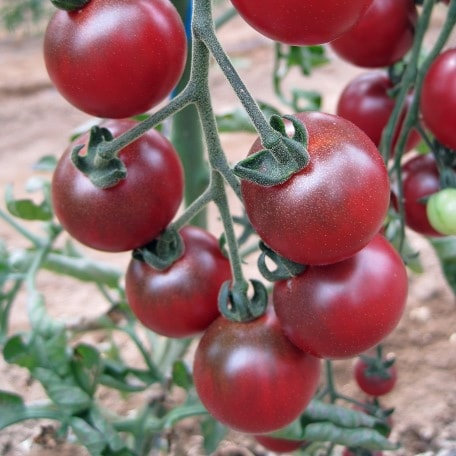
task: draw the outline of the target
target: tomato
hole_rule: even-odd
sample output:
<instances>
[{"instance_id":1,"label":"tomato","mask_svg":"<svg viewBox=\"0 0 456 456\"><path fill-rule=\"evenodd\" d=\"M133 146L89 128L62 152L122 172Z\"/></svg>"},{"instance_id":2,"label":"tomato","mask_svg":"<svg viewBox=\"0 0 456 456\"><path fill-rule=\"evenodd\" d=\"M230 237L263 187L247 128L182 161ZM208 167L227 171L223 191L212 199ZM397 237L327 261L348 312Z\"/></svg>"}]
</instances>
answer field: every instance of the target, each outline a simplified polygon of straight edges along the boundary
<instances>
[{"instance_id":1,"label":"tomato","mask_svg":"<svg viewBox=\"0 0 456 456\"><path fill-rule=\"evenodd\" d=\"M121 151L119 156L127 168L127 177L111 188L103 189L98 188L81 172L73 165L70 156L74 146L88 143L89 133L80 137L68 148L60 159L52 179L52 200L56 215L63 227L76 239L87 246L100 250L115 252L126 251L140 247L157 237L173 218L182 200L183 188L183 171L178 155L170 142L155 130L151 130ZM137 123L132 120L111 120L100 125L106 128L116 137L133 127ZM85 154L86 147L79 154Z\"/></svg>"},{"instance_id":2,"label":"tomato","mask_svg":"<svg viewBox=\"0 0 456 456\"><path fill-rule=\"evenodd\" d=\"M128 302L133 312L140 321L148 328L159 334L169 337L187 337L192 336L206 329L219 315L217 301L219 291L223 283L231 279L231 272L229 260L222 254L216 238L206 231L196 227L188 226L181 230L185 250L183 256L167 269L163 271L156 270L145 263L135 259L131 261L126 274L126 291Z\"/></svg>"},{"instance_id":3,"label":"tomato","mask_svg":"<svg viewBox=\"0 0 456 456\"><path fill-rule=\"evenodd\" d=\"M393 88L393 84L385 71L372 71L360 75L351 81L344 89L339 99L337 107L337 114L352 122L364 131L377 146L380 145L382 133L387 124L395 105L395 100L388 95L388 91ZM412 102L413 96L409 95L397 129L393 139L393 152L399 136L406 113ZM420 141L420 135L416 130L412 130L409 135L406 145L406 151L413 149Z\"/></svg>"},{"instance_id":4,"label":"tomato","mask_svg":"<svg viewBox=\"0 0 456 456\"><path fill-rule=\"evenodd\" d=\"M256 320L246 323L238 323L219 317L206 331L196 351L194 365L194 380L197 392L203 404L215 418L231 428L243 432L257 434L271 432L287 425L297 418L307 405L316 391L320 372L320 361L296 348L283 334L273 310L269 308L268 312Z\"/></svg>"},{"instance_id":5,"label":"tomato","mask_svg":"<svg viewBox=\"0 0 456 456\"><path fill-rule=\"evenodd\" d=\"M456 149L456 130L454 126L456 122L456 48L450 49L438 56L429 69L424 79L420 106L424 122L439 142L451 149Z\"/></svg>"},{"instance_id":6,"label":"tomato","mask_svg":"<svg viewBox=\"0 0 456 456\"><path fill-rule=\"evenodd\" d=\"M179 15L169 0L91 0L84 8L72 12L57 10L47 28L44 41L44 53L46 66L50 77L57 89L69 102L82 111L98 117L121 118L143 113L163 100L175 86L183 72L186 58L186 40L184 28Z\"/></svg>"},{"instance_id":7,"label":"tomato","mask_svg":"<svg viewBox=\"0 0 456 456\"><path fill-rule=\"evenodd\" d=\"M440 233L447 235L456 235L456 188L446 188L432 195L428 201L427 206L427 216L430 223L433 228Z\"/></svg>"},{"instance_id":8,"label":"tomato","mask_svg":"<svg viewBox=\"0 0 456 456\"><path fill-rule=\"evenodd\" d=\"M275 283L273 293L273 302L278 318L286 336L299 348L311 354L322 358L339 359L355 356L376 345L395 328L403 312L407 295L407 274L401 258L392 246L381 235L377 235L368 245L354 256L344 261L326 266L311 266L299 276Z\"/></svg>"},{"instance_id":9,"label":"tomato","mask_svg":"<svg viewBox=\"0 0 456 456\"><path fill-rule=\"evenodd\" d=\"M330 44L331 48L343 59L355 65L370 68L377 68L391 65L400 60L412 48L417 18L417 11L414 0L374 0L364 16L352 29Z\"/></svg>"},{"instance_id":10,"label":"tomato","mask_svg":"<svg viewBox=\"0 0 456 456\"><path fill-rule=\"evenodd\" d=\"M363 359L359 358L356 363L354 372L356 381L358 385L366 394L377 397L389 393L395 386L397 379L397 371L395 365L387 368L385 377L378 374L370 374L368 369L369 367L367 363Z\"/></svg>"},{"instance_id":11,"label":"tomato","mask_svg":"<svg viewBox=\"0 0 456 456\"><path fill-rule=\"evenodd\" d=\"M279 2L275 0L231 0L234 6L242 17L254 28L267 37L277 41L293 45L306 45L326 43L333 40L346 32L362 17L372 0L286 0Z\"/></svg>"},{"instance_id":12,"label":"tomato","mask_svg":"<svg viewBox=\"0 0 456 456\"><path fill-rule=\"evenodd\" d=\"M426 210L426 202L421 200L439 191L440 187L439 173L434 159L432 155L425 155L423 156L418 156L406 162L402 167L405 220L408 227L421 234L429 236L440 236L441 234L434 229L429 222Z\"/></svg>"},{"instance_id":13,"label":"tomato","mask_svg":"<svg viewBox=\"0 0 456 456\"><path fill-rule=\"evenodd\" d=\"M272 437L265 435L255 435L255 439L264 447L269 450L278 453L291 452L298 449L303 445L304 441L298 441L279 438Z\"/></svg>"},{"instance_id":14,"label":"tomato","mask_svg":"<svg viewBox=\"0 0 456 456\"><path fill-rule=\"evenodd\" d=\"M389 182L385 166L376 147L364 133L349 121L329 114L315 112L296 114L308 129L310 164L283 184L271 187L264 187L248 181L242 181L241 188L247 214L254 228L269 247L288 259L304 264L325 264L340 261L353 255L367 244L380 229L388 207L390 197ZM262 149L259 138L251 147L250 154Z\"/></svg>"}]
</instances>

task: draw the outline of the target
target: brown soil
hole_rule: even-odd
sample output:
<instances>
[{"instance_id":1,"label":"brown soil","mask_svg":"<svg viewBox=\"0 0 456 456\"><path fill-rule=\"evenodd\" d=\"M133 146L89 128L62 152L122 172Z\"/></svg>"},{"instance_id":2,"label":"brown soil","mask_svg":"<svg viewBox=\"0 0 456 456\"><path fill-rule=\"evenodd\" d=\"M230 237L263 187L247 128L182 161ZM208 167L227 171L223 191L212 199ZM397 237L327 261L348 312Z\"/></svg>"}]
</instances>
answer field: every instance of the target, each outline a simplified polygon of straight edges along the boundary
<instances>
[{"instance_id":1,"label":"brown soil","mask_svg":"<svg viewBox=\"0 0 456 456\"><path fill-rule=\"evenodd\" d=\"M397 387L385 400L385 405L395 407L393 440L402 442L402 449L395 454L408 455L419 454L448 456L456 454L456 306L454 297L442 277L438 263L426 241L413 233L410 237L415 248L420 251L426 272L420 276L410 275L410 294L406 311L398 328L386 341L386 350L395 354L398 360L399 380ZM25 181L33 175L31 165L45 154L60 154L67 143L69 132L89 118L66 103L52 87L45 71L41 53L41 38L5 37L0 43L0 187L13 182L17 194L22 194ZM277 104L271 85L272 50L271 43L254 32L237 18L221 32L222 40L242 76L257 98ZM77 320L82 313L87 318L98 315L106 306L91 287L44 272L39 275L39 287L45 293L49 312L54 316L64 319ZM6 456L33 455L85 455L86 451L72 444L57 442L48 423L28 422L7 428L0 435L0 454ZM289 85L324 92L324 109L332 113L338 96L345 83L361 71L335 59L333 63L316 71L311 79L304 79L295 71L289 77ZM0 389L20 392L28 402L43 399L44 395L38 384L30 380L24 370L7 364L0 359ZM178 427L179 442L173 446L172 454L202 455L200 448L201 440L194 422L190 421ZM211 75L216 110L220 112L237 106L236 99L218 69L214 67ZM217 454L263 454L261 448L243 436L233 433L229 438L235 443L224 442ZM253 138L245 134L224 135L223 142L230 161L234 162L244 156ZM351 362L336 362L337 382L342 392L363 398L354 384L351 373ZM103 390L99 397L106 405L126 414L140 404L143 398L133 397L121 402L117 394ZM11 333L27 329L28 323L22 294L13 311ZM0 236L11 248L26 247L26 243L5 222L0 222ZM90 256L124 267L129 259L127 254L108 255L87 250ZM434 37L444 13L443 7L437 11L430 37ZM130 359L135 360L139 356L123 341ZM95 334L91 340L96 343L104 343L104 334ZM214 213L210 221L216 231L220 229ZM37 229L32 223L30 230Z\"/></svg>"}]
</instances>

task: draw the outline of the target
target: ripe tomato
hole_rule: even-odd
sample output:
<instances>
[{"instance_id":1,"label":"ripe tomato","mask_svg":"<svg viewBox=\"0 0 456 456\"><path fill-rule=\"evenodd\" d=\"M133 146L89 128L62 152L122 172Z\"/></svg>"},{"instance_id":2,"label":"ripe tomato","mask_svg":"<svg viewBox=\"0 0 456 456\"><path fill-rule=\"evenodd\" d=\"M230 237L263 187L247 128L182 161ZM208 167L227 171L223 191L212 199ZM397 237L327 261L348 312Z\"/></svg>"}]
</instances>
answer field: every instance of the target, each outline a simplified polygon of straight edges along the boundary
<instances>
[{"instance_id":1,"label":"ripe tomato","mask_svg":"<svg viewBox=\"0 0 456 456\"><path fill-rule=\"evenodd\" d=\"M447 235L456 235L456 188L446 188L432 195L428 201L427 206L427 216L430 223L433 228L440 233Z\"/></svg>"},{"instance_id":2,"label":"ripe tomato","mask_svg":"<svg viewBox=\"0 0 456 456\"><path fill-rule=\"evenodd\" d=\"M403 57L410 49L413 43L417 14L414 0L374 0L364 16L352 29L330 44L331 48L342 58L355 65L370 68L377 68L392 65Z\"/></svg>"},{"instance_id":3,"label":"ripe tomato","mask_svg":"<svg viewBox=\"0 0 456 456\"><path fill-rule=\"evenodd\" d=\"M454 89L456 85L456 49L450 49L438 56L429 69L424 79L421 100L421 110L425 124L435 136L437 140L447 147L452 149L456 149L456 130L454 127L456 123L456 93Z\"/></svg>"},{"instance_id":4,"label":"ripe tomato","mask_svg":"<svg viewBox=\"0 0 456 456\"><path fill-rule=\"evenodd\" d=\"M339 99L337 107L337 114L352 122L364 131L378 147L380 144L382 133L395 106L395 100L388 95L388 91L393 88L393 84L385 71L372 71L360 75L351 81L344 89ZM410 106L412 101L412 94L407 99L405 108L403 112L396 132L393 139L393 152L399 136L406 113ZM406 145L406 151L413 149L420 141L420 135L416 130L412 130L409 135Z\"/></svg>"},{"instance_id":5,"label":"ripe tomato","mask_svg":"<svg viewBox=\"0 0 456 456\"><path fill-rule=\"evenodd\" d=\"M251 26L264 35L274 40L293 45L306 45L326 43L333 40L346 32L362 17L372 0L286 0L279 2L272 0L231 0L233 4L240 14Z\"/></svg>"},{"instance_id":6,"label":"ripe tomato","mask_svg":"<svg viewBox=\"0 0 456 456\"><path fill-rule=\"evenodd\" d=\"M185 337L192 336L207 328L219 315L217 300L219 291L223 283L231 279L230 262L221 252L216 238L206 231L196 227L188 226L181 230L185 250L183 256L167 269L163 271L156 270L143 262L133 259L130 263L126 276L126 291L128 302L134 314L145 326L159 334L169 337Z\"/></svg>"},{"instance_id":7,"label":"ripe tomato","mask_svg":"<svg viewBox=\"0 0 456 456\"><path fill-rule=\"evenodd\" d=\"M245 433L267 433L281 428L295 420L308 404L316 390L320 372L320 361L296 348L283 334L273 310L270 308L266 314L252 322L238 323L219 317L208 329L201 340L195 355L194 368L194 379L197 392L203 404L214 417L231 428Z\"/></svg>"},{"instance_id":8,"label":"ripe tomato","mask_svg":"<svg viewBox=\"0 0 456 456\"><path fill-rule=\"evenodd\" d=\"M265 187L243 180L241 187L247 214L253 226L265 243L284 257L303 264L325 264L340 261L353 255L367 244L380 229L388 207L390 197L389 182L385 166L376 147L362 131L350 122L340 117L322 113L297 113L298 118L306 125L309 135L310 164L283 184L271 187ZM250 149L251 154L261 149L261 143L258 139Z\"/></svg>"},{"instance_id":9,"label":"ripe tomato","mask_svg":"<svg viewBox=\"0 0 456 456\"><path fill-rule=\"evenodd\" d=\"M354 372L356 381L358 385L366 394L377 397L389 393L395 386L397 379L397 372L395 364L387 369L387 373L389 377L384 377L378 374L369 375L368 366L363 359L359 358L356 362Z\"/></svg>"},{"instance_id":10,"label":"ripe tomato","mask_svg":"<svg viewBox=\"0 0 456 456\"><path fill-rule=\"evenodd\" d=\"M47 28L44 43L45 62L50 77L59 92L72 104L82 111L98 117L121 118L143 113L164 99L177 83L183 71L186 58L186 40L184 28L179 15L169 0L91 0L83 9L71 12L60 10L55 13Z\"/></svg>"},{"instance_id":11,"label":"ripe tomato","mask_svg":"<svg viewBox=\"0 0 456 456\"><path fill-rule=\"evenodd\" d=\"M368 245L354 256L342 262L325 266L312 266L299 276L284 281L276 282L273 293L273 301L277 316L286 335L295 345L304 351L322 358L338 359L356 356L377 344L395 328L403 312L407 295L407 274L401 258L391 245L381 235L377 235Z\"/></svg>"},{"instance_id":12,"label":"ripe tomato","mask_svg":"<svg viewBox=\"0 0 456 456\"><path fill-rule=\"evenodd\" d=\"M298 441L272 437L265 435L255 435L255 439L264 447L269 450L278 453L291 452L299 448L303 445L304 441Z\"/></svg>"},{"instance_id":13,"label":"ripe tomato","mask_svg":"<svg viewBox=\"0 0 456 456\"><path fill-rule=\"evenodd\" d=\"M73 164L70 157L73 146L88 143L89 133L78 138L65 152L60 159L54 174L52 184L52 200L56 215L63 227L75 238L82 243L95 249L116 252L132 250L146 244L155 238L165 228L175 215L182 199L183 189L183 171L178 155L170 142L155 130L151 130L121 151L119 156L127 168L127 177L111 188L103 189L97 187L81 172ZM126 119L103 122L101 126L109 129L115 137L120 135L134 126L136 122ZM79 154L85 154L85 148Z\"/></svg>"},{"instance_id":14,"label":"ripe tomato","mask_svg":"<svg viewBox=\"0 0 456 456\"><path fill-rule=\"evenodd\" d=\"M405 220L408 227L421 234L429 236L441 236L441 234L434 229L429 222L426 210L426 202L421 200L439 191L440 187L439 173L433 156L429 154L430 155L418 156L406 162L402 167L405 216Z\"/></svg>"}]
</instances>

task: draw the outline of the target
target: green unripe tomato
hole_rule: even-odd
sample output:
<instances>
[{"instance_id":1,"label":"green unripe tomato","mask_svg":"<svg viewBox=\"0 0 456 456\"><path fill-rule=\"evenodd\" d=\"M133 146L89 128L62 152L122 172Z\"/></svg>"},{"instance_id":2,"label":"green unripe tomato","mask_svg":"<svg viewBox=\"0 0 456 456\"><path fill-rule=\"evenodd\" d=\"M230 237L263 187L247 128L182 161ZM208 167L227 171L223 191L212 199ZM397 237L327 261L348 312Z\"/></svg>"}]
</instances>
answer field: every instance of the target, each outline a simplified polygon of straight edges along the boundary
<instances>
[{"instance_id":1,"label":"green unripe tomato","mask_svg":"<svg viewBox=\"0 0 456 456\"><path fill-rule=\"evenodd\" d=\"M432 195L429 199L427 205L427 215L430 223L434 229L443 234L448 235L456 235L456 188L446 188Z\"/></svg>"}]
</instances>

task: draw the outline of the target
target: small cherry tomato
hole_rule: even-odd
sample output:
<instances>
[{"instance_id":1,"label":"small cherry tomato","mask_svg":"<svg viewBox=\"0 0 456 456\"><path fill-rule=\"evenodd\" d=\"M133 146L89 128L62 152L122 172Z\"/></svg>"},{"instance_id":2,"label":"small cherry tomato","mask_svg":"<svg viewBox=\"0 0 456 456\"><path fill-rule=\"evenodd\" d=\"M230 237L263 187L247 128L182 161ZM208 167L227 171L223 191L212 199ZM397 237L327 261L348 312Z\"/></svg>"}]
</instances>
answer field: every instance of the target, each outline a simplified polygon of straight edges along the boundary
<instances>
[{"instance_id":1,"label":"small cherry tomato","mask_svg":"<svg viewBox=\"0 0 456 456\"><path fill-rule=\"evenodd\" d=\"M273 301L277 316L286 336L301 350L322 358L339 359L355 356L376 345L395 328L402 314L406 301L408 285L406 270L400 256L384 237L377 235L366 247L350 258L332 265L320 266L310 266L299 276L275 283L273 293Z\"/></svg>"},{"instance_id":2,"label":"small cherry tomato","mask_svg":"<svg viewBox=\"0 0 456 456\"><path fill-rule=\"evenodd\" d=\"M413 43L417 16L417 11L414 0L374 0L366 13L356 25L346 33L329 45L343 59L357 66L369 68L377 68L389 66L400 60L410 49Z\"/></svg>"},{"instance_id":3,"label":"small cherry tomato","mask_svg":"<svg viewBox=\"0 0 456 456\"><path fill-rule=\"evenodd\" d=\"M353 255L365 246L381 228L390 201L390 191L387 171L378 150L366 134L350 122L340 117L317 112L295 114L308 129L310 162L304 169L294 175L285 183L271 187L266 187L243 180L241 187L247 214L255 230L269 247L290 260L304 264L326 264L340 261ZM249 154L259 151L262 147L259 138L253 145Z\"/></svg>"},{"instance_id":4,"label":"small cherry tomato","mask_svg":"<svg viewBox=\"0 0 456 456\"><path fill-rule=\"evenodd\" d=\"M429 69L425 77L420 101L421 105L421 111L424 122L429 129L440 143L451 149L456 149L456 92L454 89L456 86L456 49L449 49L438 56Z\"/></svg>"},{"instance_id":5,"label":"small cherry tomato","mask_svg":"<svg viewBox=\"0 0 456 456\"><path fill-rule=\"evenodd\" d=\"M97 188L71 161L71 151L76 145L88 144L89 138L88 133L78 138L65 152L60 159L52 179L52 200L56 215L63 227L79 242L95 249L113 252L133 250L150 242L167 226L176 213L182 200L183 188L183 171L178 155L170 142L156 130L151 130L120 151L119 156L127 168L127 177L114 186L106 189ZM115 138L136 125L136 121L124 119L104 122L100 126L109 129ZM79 154L86 154L86 146Z\"/></svg>"},{"instance_id":6,"label":"small cherry tomato","mask_svg":"<svg viewBox=\"0 0 456 456\"><path fill-rule=\"evenodd\" d=\"M131 260L126 276L126 291L128 302L134 314L145 326L157 333L169 337L187 337L192 336L206 329L219 315L217 300L219 291L223 283L231 279L230 261L222 254L216 238L206 231L196 227L189 226L182 229L180 233L184 243L184 255L167 269L163 271L156 270L145 263L135 259Z\"/></svg>"},{"instance_id":7,"label":"small cherry tomato","mask_svg":"<svg viewBox=\"0 0 456 456\"><path fill-rule=\"evenodd\" d=\"M203 404L215 418L229 427L242 432L255 434L271 432L286 426L298 417L308 404L316 390L320 373L320 361L295 347L283 334L273 310L270 307L267 313L254 321L246 323L236 323L220 317L207 329L196 351L194 365L194 380L197 392Z\"/></svg>"},{"instance_id":8,"label":"small cherry tomato","mask_svg":"<svg viewBox=\"0 0 456 456\"><path fill-rule=\"evenodd\" d=\"M456 235L456 188L446 188L432 195L427 202L427 217L432 227L437 231L445 235Z\"/></svg>"},{"instance_id":9,"label":"small cherry tomato","mask_svg":"<svg viewBox=\"0 0 456 456\"><path fill-rule=\"evenodd\" d=\"M64 98L80 110L97 117L118 118L128 117L145 112L163 100L176 85L184 69L187 45L184 28L179 15L169 0L92 0L78 11L57 11L49 23L44 40L44 54L47 70L52 81Z\"/></svg>"},{"instance_id":10,"label":"small cherry tomato","mask_svg":"<svg viewBox=\"0 0 456 456\"><path fill-rule=\"evenodd\" d=\"M272 437L265 435L254 435L255 439L264 447L269 450L278 453L291 452L297 450L303 445L304 441L298 441L279 438Z\"/></svg>"},{"instance_id":11,"label":"small cherry tomato","mask_svg":"<svg viewBox=\"0 0 456 456\"><path fill-rule=\"evenodd\" d=\"M395 365L393 365L386 369L384 373L370 372L370 367L363 359L359 358L356 362L354 372L356 381L358 385L366 394L377 397L389 393L395 386L397 379L397 371Z\"/></svg>"}]
</instances>

